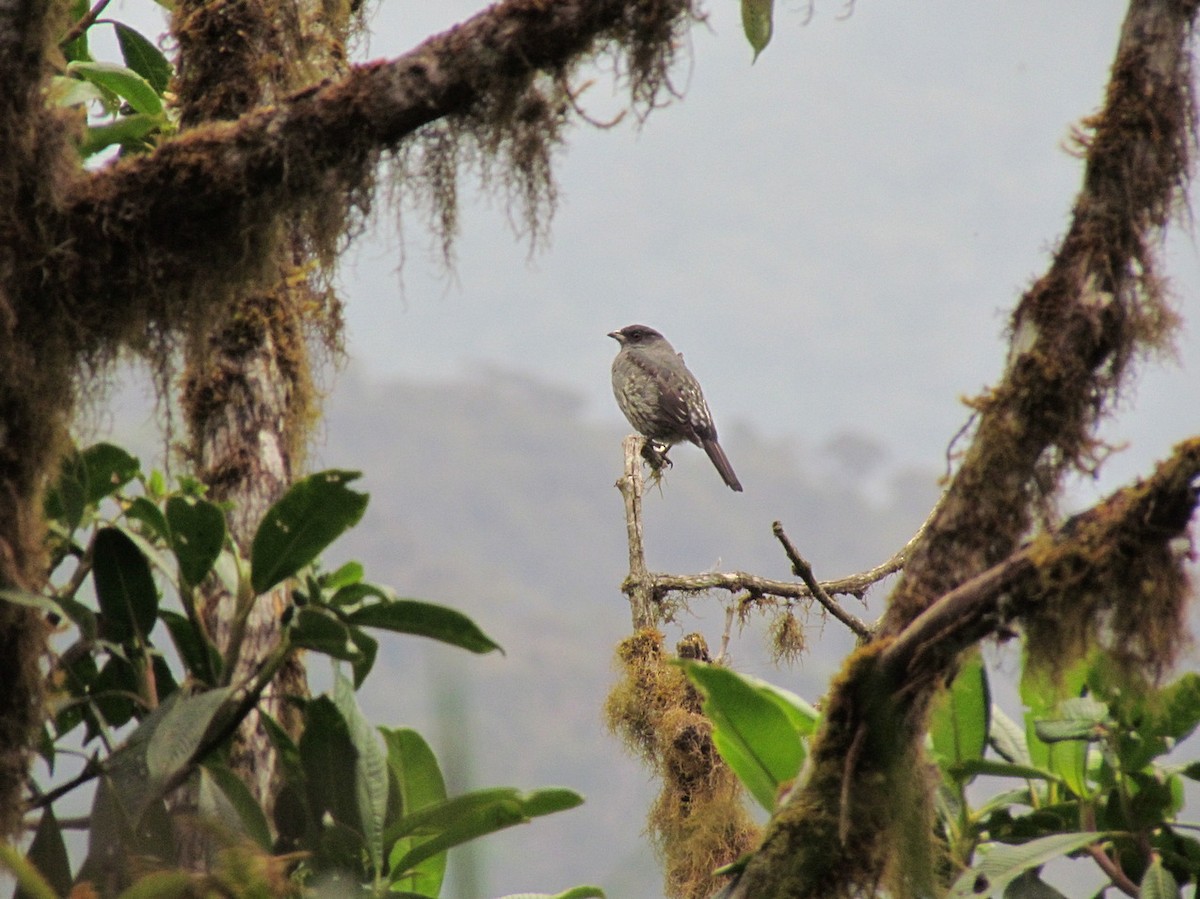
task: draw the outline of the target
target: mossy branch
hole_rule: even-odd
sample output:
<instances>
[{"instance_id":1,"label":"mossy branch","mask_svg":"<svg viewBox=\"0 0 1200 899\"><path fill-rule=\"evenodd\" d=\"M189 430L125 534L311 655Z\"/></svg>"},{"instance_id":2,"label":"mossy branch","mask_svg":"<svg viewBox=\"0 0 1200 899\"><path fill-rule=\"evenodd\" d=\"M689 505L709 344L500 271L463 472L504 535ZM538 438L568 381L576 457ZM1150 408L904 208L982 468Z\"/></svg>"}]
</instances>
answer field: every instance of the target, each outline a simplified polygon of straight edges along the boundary
<instances>
[{"instance_id":1,"label":"mossy branch","mask_svg":"<svg viewBox=\"0 0 1200 899\"><path fill-rule=\"evenodd\" d=\"M1133 360L1169 345L1176 322L1155 269L1156 248L1172 213L1179 205L1188 176L1194 117L1189 47L1197 0L1133 0L1127 12L1102 112L1084 123L1091 134L1079 140L1087 165L1068 231L1057 249L1050 268L1022 297L1011 318L1009 359L1000 384L972 403L980 416L973 440L948 488L946 499L894 592L882 625L884 633L898 634L940 596L1008 556L1028 532L1035 512L1051 503L1062 474L1070 468L1094 471L1100 451L1094 428L1120 390Z\"/></svg>"},{"instance_id":2,"label":"mossy branch","mask_svg":"<svg viewBox=\"0 0 1200 899\"><path fill-rule=\"evenodd\" d=\"M1200 436L1181 443L1149 479L1123 489L940 598L898 635L882 637L850 656L825 705L822 728L813 742L809 774L774 816L760 849L729 896L844 897L886 881L892 895L910 895L905 883L932 869L932 859L899 858L903 833L914 829L932 834L932 821L915 821L927 804L918 740L928 699L953 675L960 652L990 636L1007 636L1017 624L1025 628L1034 663L1063 664L1097 644L1138 676L1158 676L1169 666L1187 633L1184 621L1188 584L1184 572L1186 532L1200 497ZM893 801L878 803L881 791Z\"/></svg>"},{"instance_id":3,"label":"mossy branch","mask_svg":"<svg viewBox=\"0 0 1200 899\"><path fill-rule=\"evenodd\" d=\"M509 0L493 6L396 59L355 66L345 77L301 90L273 106L259 108L235 120L199 125L144 156L125 159L101 172L82 174L67 188L58 246L72 249L69 264L58 264L45 274L65 281L55 294L90 299L70 310L82 338L98 341L133 340L148 324L176 328L184 311L171 303L194 279L210 298L223 278L241 284L254 276L254 263L265 255L281 220L320 212L330 196L354 197L364 204L379 156L432 122L456 116L482 116L494 152L506 128L528 139L522 118L535 113L548 121L563 116L567 109L530 109L528 88L540 75L555 83L582 61L606 52L619 57L635 104L652 105L661 90L670 90L667 68L679 44L679 32L693 16L691 0L660 0L633 3L628 0Z\"/></svg>"}]
</instances>

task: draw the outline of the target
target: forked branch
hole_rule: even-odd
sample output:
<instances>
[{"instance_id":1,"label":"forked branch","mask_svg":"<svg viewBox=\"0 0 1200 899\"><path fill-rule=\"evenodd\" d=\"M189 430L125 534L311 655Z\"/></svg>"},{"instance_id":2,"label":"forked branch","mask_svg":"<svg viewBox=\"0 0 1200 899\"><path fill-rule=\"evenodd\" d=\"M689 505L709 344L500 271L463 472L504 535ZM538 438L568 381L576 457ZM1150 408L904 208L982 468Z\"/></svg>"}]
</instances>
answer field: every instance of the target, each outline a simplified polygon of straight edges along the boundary
<instances>
[{"instance_id":1,"label":"forked branch","mask_svg":"<svg viewBox=\"0 0 1200 899\"><path fill-rule=\"evenodd\" d=\"M861 599L870 587L901 569L924 533L928 520L905 546L885 562L867 571L835 580L819 582L778 521L773 524L773 532L780 541L800 582L773 580L745 572L709 572L681 575L650 571L646 565L643 538L642 502L644 487L641 450L642 438L632 434L624 440L624 473L617 485L624 499L629 556L629 572L621 588L631 601L634 629L654 626L660 618L659 608L667 594L695 594L714 590L743 595L757 603L776 601L786 606L815 601L850 629L861 642L870 639L873 628L840 606L832 597L848 595Z\"/></svg>"}]
</instances>

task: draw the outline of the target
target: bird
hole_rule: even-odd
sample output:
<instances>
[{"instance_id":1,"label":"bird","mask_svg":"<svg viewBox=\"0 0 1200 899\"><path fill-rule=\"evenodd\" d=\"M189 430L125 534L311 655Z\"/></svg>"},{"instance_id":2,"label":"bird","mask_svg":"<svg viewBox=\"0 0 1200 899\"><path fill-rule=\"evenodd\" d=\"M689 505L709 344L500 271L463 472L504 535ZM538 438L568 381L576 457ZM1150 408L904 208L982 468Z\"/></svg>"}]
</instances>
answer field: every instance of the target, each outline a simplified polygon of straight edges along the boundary
<instances>
[{"instance_id":1,"label":"bird","mask_svg":"<svg viewBox=\"0 0 1200 899\"><path fill-rule=\"evenodd\" d=\"M673 444L689 441L705 451L727 486L738 493L744 490L719 442L716 427L698 381L686 366L682 357L659 331L645 325L633 324L607 334L621 345L612 365L612 385L617 404L632 426L650 442L662 447L647 455L648 443L642 454L657 468L667 461L665 453Z\"/></svg>"}]
</instances>

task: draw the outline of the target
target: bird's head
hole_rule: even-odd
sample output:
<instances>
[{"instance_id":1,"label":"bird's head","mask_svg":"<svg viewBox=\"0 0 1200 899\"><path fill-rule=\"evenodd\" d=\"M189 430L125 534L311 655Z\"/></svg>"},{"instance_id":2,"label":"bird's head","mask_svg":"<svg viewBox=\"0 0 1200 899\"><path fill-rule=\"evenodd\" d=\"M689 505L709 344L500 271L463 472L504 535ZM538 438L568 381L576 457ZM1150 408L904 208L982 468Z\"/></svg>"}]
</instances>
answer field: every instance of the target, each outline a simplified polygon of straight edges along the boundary
<instances>
[{"instance_id":1,"label":"bird's head","mask_svg":"<svg viewBox=\"0 0 1200 899\"><path fill-rule=\"evenodd\" d=\"M663 340L663 336L656 330L647 326L639 324L633 324L607 334L623 346L633 346L646 345Z\"/></svg>"}]
</instances>

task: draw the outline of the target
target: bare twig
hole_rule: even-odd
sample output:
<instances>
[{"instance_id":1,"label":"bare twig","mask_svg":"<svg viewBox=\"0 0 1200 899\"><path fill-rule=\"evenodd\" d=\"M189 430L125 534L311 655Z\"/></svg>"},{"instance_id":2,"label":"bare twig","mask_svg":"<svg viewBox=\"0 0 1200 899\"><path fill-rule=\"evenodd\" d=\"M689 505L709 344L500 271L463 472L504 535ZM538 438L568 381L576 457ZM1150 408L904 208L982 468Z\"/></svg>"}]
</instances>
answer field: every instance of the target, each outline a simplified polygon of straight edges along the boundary
<instances>
[{"instance_id":1,"label":"bare twig","mask_svg":"<svg viewBox=\"0 0 1200 899\"><path fill-rule=\"evenodd\" d=\"M97 19L112 0L99 0L91 8L64 36L59 42L59 47L65 47L80 37Z\"/></svg>"},{"instance_id":2,"label":"bare twig","mask_svg":"<svg viewBox=\"0 0 1200 899\"><path fill-rule=\"evenodd\" d=\"M653 627L657 619L657 603L669 593L700 593L719 589L734 594L746 594L749 602L760 603L778 600L787 605L815 599L863 640L870 639L871 627L842 609L830 597L838 595L851 595L861 599L871 586L903 568L915 546L921 541L930 522L941 507L941 499L911 539L889 559L869 570L831 581L816 582L808 565L787 538L778 522L774 526L798 575L804 579L803 569L807 569L808 577L801 583L768 579L746 572L708 572L691 575L676 575L649 571L645 560L641 507L645 481L641 470L643 439L632 434L624 440L624 474L616 484L624 497L629 555L629 572L621 588L633 605L634 628ZM727 637L722 644L722 656L728 643Z\"/></svg>"},{"instance_id":3,"label":"bare twig","mask_svg":"<svg viewBox=\"0 0 1200 899\"><path fill-rule=\"evenodd\" d=\"M1139 888L1107 853L1097 844L1092 844L1085 849L1110 880L1112 885L1128 896L1136 898L1139 894Z\"/></svg>"},{"instance_id":4,"label":"bare twig","mask_svg":"<svg viewBox=\"0 0 1200 899\"><path fill-rule=\"evenodd\" d=\"M860 641L865 642L871 638L872 632L871 628L855 616L847 612L838 605L815 578L811 566L800 554L785 532L781 522L775 521L772 527L773 533L782 545L796 575L800 577L812 595L825 609L857 635Z\"/></svg>"},{"instance_id":5,"label":"bare twig","mask_svg":"<svg viewBox=\"0 0 1200 899\"><path fill-rule=\"evenodd\" d=\"M716 659L717 663L723 663L726 658L729 645L731 640L733 624L736 613L736 606L732 604L726 607L725 614L725 624L722 633L720 649Z\"/></svg>"},{"instance_id":6,"label":"bare twig","mask_svg":"<svg viewBox=\"0 0 1200 899\"><path fill-rule=\"evenodd\" d=\"M50 806L58 799L80 786L97 777L103 771L103 766L97 757L93 756L88 761L80 773L74 778L45 793L40 794L26 803L25 810L29 811Z\"/></svg>"},{"instance_id":7,"label":"bare twig","mask_svg":"<svg viewBox=\"0 0 1200 899\"><path fill-rule=\"evenodd\" d=\"M941 499L911 539L889 559L867 571L830 581L817 582L810 567L784 533L780 522L774 522L773 529L802 583L772 580L745 572L708 572L692 575L675 575L648 571L645 559L641 506L645 484L641 468L644 440L636 435L628 435L623 442L624 474L616 484L624 498L629 556L629 572L621 588L630 599L635 629L655 626L659 601L669 593L700 593L713 590L747 594L750 601L758 604L778 599L787 605L814 599L864 641L871 639L873 628L840 607L831 597L838 595L851 595L861 599L871 586L903 568L915 546L921 541L930 522L941 507ZM729 637L728 628L722 644L721 657L725 653Z\"/></svg>"},{"instance_id":8,"label":"bare twig","mask_svg":"<svg viewBox=\"0 0 1200 899\"><path fill-rule=\"evenodd\" d=\"M633 626L637 630L654 626L656 618L654 610L656 594L652 578L646 568L643 538L642 515L642 498L644 487L640 461L641 438L630 434L623 442L624 458L624 475L617 483L625 504L629 557L629 573L622 587L632 604Z\"/></svg>"},{"instance_id":9,"label":"bare twig","mask_svg":"<svg viewBox=\"0 0 1200 899\"><path fill-rule=\"evenodd\" d=\"M596 119L582 109L578 102L580 96L594 84L594 80L588 80L577 88L572 89L566 77L560 76L557 83L567 98L574 112L583 120L594 127L603 130L609 130L620 124L624 119L627 110L622 110L613 118L607 121L603 121Z\"/></svg>"}]
</instances>

